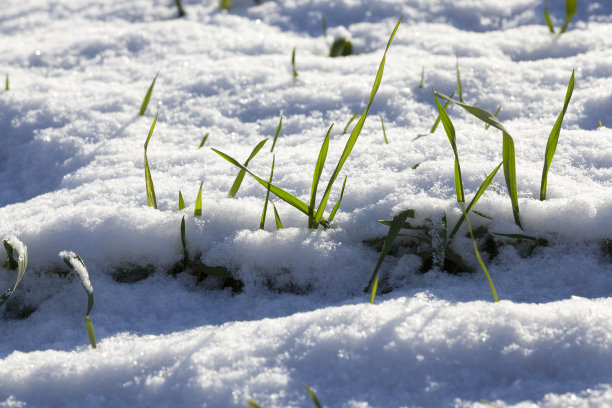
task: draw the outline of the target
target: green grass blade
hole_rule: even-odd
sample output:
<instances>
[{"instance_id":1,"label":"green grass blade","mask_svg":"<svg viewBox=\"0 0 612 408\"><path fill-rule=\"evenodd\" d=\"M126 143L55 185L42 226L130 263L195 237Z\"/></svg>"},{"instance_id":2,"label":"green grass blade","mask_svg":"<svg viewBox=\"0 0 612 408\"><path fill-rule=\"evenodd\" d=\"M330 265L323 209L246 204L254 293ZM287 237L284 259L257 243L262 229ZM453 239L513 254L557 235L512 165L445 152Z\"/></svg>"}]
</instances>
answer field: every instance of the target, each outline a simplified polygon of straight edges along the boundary
<instances>
[{"instance_id":1,"label":"green grass blade","mask_svg":"<svg viewBox=\"0 0 612 408\"><path fill-rule=\"evenodd\" d=\"M458 61L458 56L456 56L456 70L457 84L457 88L459 99L462 103L463 102L462 91L462 87L460 77L460 73Z\"/></svg>"},{"instance_id":2,"label":"green grass blade","mask_svg":"<svg viewBox=\"0 0 612 408\"><path fill-rule=\"evenodd\" d=\"M199 189L199 190L195 203L194 212L194 216L198 217L202 215L202 192L203 182L201 182Z\"/></svg>"},{"instance_id":3,"label":"green grass blade","mask_svg":"<svg viewBox=\"0 0 612 408\"><path fill-rule=\"evenodd\" d=\"M558 141L563 120L569 104L574 88L574 71L572 71L572 75L569 82L566 94L563 108L558 117L549 136L545 153L545 158L541 182L540 197L541 201L545 200L547 183L547 178L549 169L555 154Z\"/></svg>"},{"instance_id":4,"label":"green grass blade","mask_svg":"<svg viewBox=\"0 0 612 408\"><path fill-rule=\"evenodd\" d=\"M261 406L252 400L250 399L247 401L250 407L253 408L261 408Z\"/></svg>"},{"instance_id":5,"label":"green grass blade","mask_svg":"<svg viewBox=\"0 0 612 408\"><path fill-rule=\"evenodd\" d=\"M499 301L491 278L483 262L479 252L477 246L473 233L469 219L469 218L462 203L461 207L466 221L468 229L473 245L476 256L481 267L486 276L490 286L495 302Z\"/></svg>"},{"instance_id":6,"label":"green grass blade","mask_svg":"<svg viewBox=\"0 0 612 408\"><path fill-rule=\"evenodd\" d=\"M308 385L305 385L305 387L308 393L316 408L322 408L322 406L319 401L315 394Z\"/></svg>"},{"instance_id":7,"label":"green grass blade","mask_svg":"<svg viewBox=\"0 0 612 408\"><path fill-rule=\"evenodd\" d=\"M403 17L400 17L390 37L378 69L367 106L350 135L344 150L328 184L316 214L315 222L319 223L322 218L332 187L344 164L351 152L363 127L364 123L380 85L382 79L386 57L389 48L400 24Z\"/></svg>"},{"instance_id":8,"label":"green grass blade","mask_svg":"<svg viewBox=\"0 0 612 408\"><path fill-rule=\"evenodd\" d=\"M92 348L95 349L97 348L96 344L96 340L92 322L91 321L88 315L87 317L86 315L85 320L86 331Z\"/></svg>"},{"instance_id":9,"label":"green grass blade","mask_svg":"<svg viewBox=\"0 0 612 408\"><path fill-rule=\"evenodd\" d=\"M215 149L211 149L216 153L229 162L252 176L252 177L266 188L269 187L271 192L281 199L294 207L303 213L308 215L309 211L308 205L294 196L282 189L266 181L255 174L243 165L230 156L226 154Z\"/></svg>"},{"instance_id":10,"label":"green grass blade","mask_svg":"<svg viewBox=\"0 0 612 408\"><path fill-rule=\"evenodd\" d=\"M559 35L563 33L567 28L577 11L577 0L566 0L566 17L564 23L559 32Z\"/></svg>"},{"instance_id":11,"label":"green grass blade","mask_svg":"<svg viewBox=\"0 0 612 408\"><path fill-rule=\"evenodd\" d=\"M343 131L343 134L347 134L346 133L348 129L348 128L353 121L359 114L359 112L356 112L347 123Z\"/></svg>"},{"instance_id":12,"label":"green grass blade","mask_svg":"<svg viewBox=\"0 0 612 408\"><path fill-rule=\"evenodd\" d=\"M343 196L347 178L347 176L345 176L342 187L341 191L340 196L331 213L328 222L330 223L332 222L339 207L341 203Z\"/></svg>"},{"instance_id":13,"label":"green grass blade","mask_svg":"<svg viewBox=\"0 0 612 408\"><path fill-rule=\"evenodd\" d=\"M243 180L245 175L245 171L241 170L237 176L231 188L229 193L229 197L234 197L238 191ZM267 138L258 143L258 144L252 151L250 155L246 161L245 160L244 166L246 167L250 161L261 149L268 139ZM282 115L281 118L282 121Z\"/></svg>"},{"instance_id":14,"label":"green grass blade","mask_svg":"<svg viewBox=\"0 0 612 408\"><path fill-rule=\"evenodd\" d=\"M497 119L497 117L501 109L502 105L500 104L496 110L494 114L494 115ZM489 124L485 124L485 130L488 130L490 126Z\"/></svg>"},{"instance_id":15,"label":"green grass blade","mask_svg":"<svg viewBox=\"0 0 612 408\"><path fill-rule=\"evenodd\" d=\"M324 37L325 38L327 38L327 29L326 18L324 14L322 12L321 15L322 29Z\"/></svg>"},{"instance_id":16,"label":"green grass blade","mask_svg":"<svg viewBox=\"0 0 612 408\"><path fill-rule=\"evenodd\" d=\"M504 132L509 134L509 132L498 120L494 115L487 111L478 107L469 105L457 100L452 99L452 94L450 97L443 94L439 92L435 92L436 96L438 97L454 103L459 106L463 108L476 117L482 121Z\"/></svg>"},{"instance_id":17,"label":"green grass blade","mask_svg":"<svg viewBox=\"0 0 612 408\"><path fill-rule=\"evenodd\" d=\"M383 117L381 115L380 117L382 130L384 138L386 144L388 144L388 141L384 125Z\"/></svg>"},{"instance_id":18,"label":"green grass blade","mask_svg":"<svg viewBox=\"0 0 612 408\"><path fill-rule=\"evenodd\" d=\"M187 249L186 240L186 233L185 216L183 215L181 223L181 240L184 258L183 259L183 263L185 268L188 266L189 262L189 257Z\"/></svg>"},{"instance_id":19,"label":"green grass blade","mask_svg":"<svg viewBox=\"0 0 612 408\"><path fill-rule=\"evenodd\" d=\"M6 74L5 79L5 91L9 91L10 87L9 89L9 76L10 75Z\"/></svg>"},{"instance_id":20,"label":"green grass blade","mask_svg":"<svg viewBox=\"0 0 612 408\"><path fill-rule=\"evenodd\" d=\"M181 192L179 189L179 200L178 207L179 211L183 210L185 207L185 205L183 197Z\"/></svg>"},{"instance_id":21,"label":"green grass blade","mask_svg":"<svg viewBox=\"0 0 612 408\"><path fill-rule=\"evenodd\" d=\"M275 220L275 222L277 229L283 229L283 226L277 210L275 205L273 201L271 199L270 202L272 204L274 212Z\"/></svg>"},{"instance_id":22,"label":"green grass blade","mask_svg":"<svg viewBox=\"0 0 612 408\"><path fill-rule=\"evenodd\" d=\"M264 229L267 210L268 200L269 202L270 189L268 185L268 187L266 193L266 197L260 222L260 229ZM269 182L269 186L272 183L274 167L275 163L275 157L273 154L273 159L270 173Z\"/></svg>"},{"instance_id":23,"label":"green grass blade","mask_svg":"<svg viewBox=\"0 0 612 408\"><path fill-rule=\"evenodd\" d=\"M315 214L314 210L316 203L316 196L319 183L328 151L329 145L330 134L332 129L334 125L332 124L328 130L323 143L321 147L315 168L312 181L310 202L309 207L309 211L308 228L316 228L315 218Z\"/></svg>"},{"instance_id":24,"label":"green grass blade","mask_svg":"<svg viewBox=\"0 0 612 408\"><path fill-rule=\"evenodd\" d=\"M460 167L456 142L455 128L445 110L440 103L432 87L432 90L442 123L454 153L455 159L454 179L457 201L461 203L465 201Z\"/></svg>"},{"instance_id":25,"label":"green grass blade","mask_svg":"<svg viewBox=\"0 0 612 408\"><path fill-rule=\"evenodd\" d=\"M206 133L201 140L200 144L198 148L198 149L202 148L207 140L208 136L209 138L209 133Z\"/></svg>"},{"instance_id":26,"label":"green grass blade","mask_svg":"<svg viewBox=\"0 0 612 408\"><path fill-rule=\"evenodd\" d=\"M430 130L429 134L434 133L438 126L440 122L440 115L438 115L435 122ZM444 107L445 111L450 103L450 101L446 101L443 107ZM416 140L421 137L429 135L427 134L423 134L425 135L420 135L416 138L413 140ZM450 96L451 99L454 96L455 92L456 91L453 91Z\"/></svg>"},{"instance_id":27,"label":"green grass blade","mask_svg":"<svg viewBox=\"0 0 612 408\"><path fill-rule=\"evenodd\" d=\"M174 0L178 10L178 16L179 18L185 16L185 12L182 6L181 1L182 0Z\"/></svg>"},{"instance_id":28,"label":"green grass blade","mask_svg":"<svg viewBox=\"0 0 612 408\"><path fill-rule=\"evenodd\" d=\"M222 9L229 10L230 6L231 8L232 0L220 0L219 7Z\"/></svg>"},{"instance_id":29,"label":"green grass blade","mask_svg":"<svg viewBox=\"0 0 612 408\"><path fill-rule=\"evenodd\" d=\"M365 292L372 290L371 304L374 298L375 294L373 285L378 276L378 272L386 256L404 223L407 218L414 214L414 210L405 210L393 217L389 231L384 243L376 266L373 272Z\"/></svg>"},{"instance_id":30,"label":"green grass blade","mask_svg":"<svg viewBox=\"0 0 612 408\"><path fill-rule=\"evenodd\" d=\"M422 69L419 85L419 89L422 89L424 85L424 67L422 67Z\"/></svg>"},{"instance_id":31,"label":"green grass blade","mask_svg":"<svg viewBox=\"0 0 612 408\"><path fill-rule=\"evenodd\" d=\"M273 140L273 141L270 152L272 153L274 150L274 149L277 139L282 127L282 118L283 120L282 111L281 113L279 123L275 132L275 134ZM248 161L245 165L246 166L248 165Z\"/></svg>"},{"instance_id":32,"label":"green grass blade","mask_svg":"<svg viewBox=\"0 0 612 408\"><path fill-rule=\"evenodd\" d=\"M144 157L145 177L148 205L153 208L157 209L156 197L147 157L147 152L148 144L150 140L157 121L158 114L157 112L152 124L147 138L144 145Z\"/></svg>"},{"instance_id":33,"label":"green grass blade","mask_svg":"<svg viewBox=\"0 0 612 408\"><path fill-rule=\"evenodd\" d=\"M139 115L142 116L144 115L147 107L150 100L155 83L159 73L157 73L154 78L150 86L147 91L140 108Z\"/></svg>"},{"instance_id":34,"label":"green grass blade","mask_svg":"<svg viewBox=\"0 0 612 408\"><path fill-rule=\"evenodd\" d=\"M298 77L298 74L295 67L295 59L296 49L294 46L292 53L291 61L292 65L293 77L296 78Z\"/></svg>"},{"instance_id":35,"label":"green grass blade","mask_svg":"<svg viewBox=\"0 0 612 408\"><path fill-rule=\"evenodd\" d=\"M21 241L14 237L11 237L3 240L3 243L9 259L9 269L17 269L17 276L15 282L12 287L6 290L0 297L0 306L6 303L17 287L24 275L27 267L28 258L27 247Z\"/></svg>"},{"instance_id":36,"label":"green grass blade","mask_svg":"<svg viewBox=\"0 0 612 408\"><path fill-rule=\"evenodd\" d=\"M544 10L544 14L545 20L550 32L553 34L555 33L555 30L550 17L548 10L548 0L545 1Z\"/></svg>"},{"instance_id":37,"label":"green grass blade","mask_svg":"<svg viewBox=\"0 0 612 408\"><path fill-rule=\"evenodd\" d=\"M493 179L497 173L500 167L502 166L503 162L501 162L494 170L490 175L486 177L486 178L479 188L474 197L464 212L469 213L474 206L487 188L491 183ZM465 219L463 215L458 221L449 236L448 242L450 243Z\"/></svg>"}]
</instances>

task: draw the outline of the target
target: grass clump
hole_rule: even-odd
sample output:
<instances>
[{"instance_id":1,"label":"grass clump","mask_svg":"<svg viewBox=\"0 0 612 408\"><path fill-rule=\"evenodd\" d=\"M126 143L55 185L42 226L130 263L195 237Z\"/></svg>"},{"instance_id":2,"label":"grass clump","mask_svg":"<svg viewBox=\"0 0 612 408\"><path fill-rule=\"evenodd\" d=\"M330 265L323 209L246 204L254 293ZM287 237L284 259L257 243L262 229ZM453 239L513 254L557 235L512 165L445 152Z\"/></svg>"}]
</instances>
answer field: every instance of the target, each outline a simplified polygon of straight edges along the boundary
<instances>
[{"instance_id":1,"label":"grass clump","mask_svg":"<svg viewBox=\"0 0 612 408\"><path fill-rule=\"evenodd\" d=\"M13 286L0 295L0 307L6 303L14 292L24 275L27 267L28 258L27 247L20 240L15 237L10 237L3 240L3 244L7 254L8 259L5 265L6 268L10 270L17 270L17 275Z\"/></svg>"},{"instance_id":2,"label":"grass clump","mask_svg":"<svg viewBox=\"0 0 612 408\"><path fill-rule=\"evenodd\" d=\"M160 73L157 73L154 78L151 84L146 93L140 108L139 112L139 116L143 116L145 113L152 94L153 89L157 78L159 74Z\"/></svg>"}]
</instances>

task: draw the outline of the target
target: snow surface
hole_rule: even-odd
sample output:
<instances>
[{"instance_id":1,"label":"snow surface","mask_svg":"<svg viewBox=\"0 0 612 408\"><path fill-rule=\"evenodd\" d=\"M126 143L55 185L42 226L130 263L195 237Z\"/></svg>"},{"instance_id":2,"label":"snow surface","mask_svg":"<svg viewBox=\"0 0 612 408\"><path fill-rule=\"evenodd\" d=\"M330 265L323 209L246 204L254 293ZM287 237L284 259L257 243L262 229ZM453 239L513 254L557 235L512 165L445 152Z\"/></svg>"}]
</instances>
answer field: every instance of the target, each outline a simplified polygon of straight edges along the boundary
<instances>
[{"instance_id":1,"label":"snow surface","mask_svg":"<svg viewBox=\"0 0 612 408\"><path fill-rule=\"evenodd\" d=\"M313 407L303 386L307 383L327 407L482 406L481 400L516 407L606 407L612 405L612 260L603 247L612 234L612 3L606 0L578 1L579 10L568 31L558 38L547 31L540 0L333 0L235 1L230 12L219 10L217 1L183 0L187 15L179 20L172 0L9 0L0 11L0 72L9 75L10 91L0 93L0 238L15 235L28 246L28 269L15 294L0 313L0 407L221 407L246 406L249 397L264 407ZM419 221L446 213L451 227L462 214L455 200L452 150L441 125L435 134L413 140L429 130L437 115L430 87L449 95L455 89L458 60L465 102L493 111L502 103L499 118L514 136L520 209L525 234L548 239L548 246L501 245L498 257L483 256L501 300L496 304L463 227L451 245L477 273L452 275L436 270L421 274L422 259L411 252L387 257L381 269L389 292L378 296L372 306L363 290L378 260L378 249L364 243L385 236L388 228L376 222L413 207ZM275 147L274 183L307 202L318 152L328 127L335 122L319 198L349 137L341 131L354 112L364 110L386 42L400 14L404 17L387 57L383 80L361 135L339 177L348 176L344 198L331 228L309 231L305 215L272 196L286 229L276 231L270 207L265 230L258 230L266 190L247 175L236 198L226 196L238 170L208 148L213 146L243 162L260 139L270 139L248 166L266 178L273 158L269 150L281 111L284 124ZM457 107L450 107L468 201L502 158L502 136ZM503 233L518 233L501 169L475 208L494 220L471 216L472 225ZM198 282L191 275L166 273L183 258L179 223L185 214L187 252L209 266L223 266L245 285L240 293L220 289L217 277ZM56 254L72 250L85 260L97 298L91 314L99 349L91 350L82 320L86 294ZM577 81L549 174L547 201L538 201L544 153L549 133L561 109L572 69ZM156 112L160 115L147 152L160 209L147 207L143 165L143 145ZM352 39L355 56L327 58L329 44L339 35ZM136 116L145 92L158 71L159 75L145 118ZM556 28L563 23L564 1L548 1ZM203 217L192 216L197 189L203 180ZM15 272L1 271L1 288L12 286ZM340 178L332 190L328 212L340 196ZM120 283L118 277L151 274L139 282ZM292 77L290 58L295 46L298 79ZM182 191L188 208L178 212L178 190ZM383 116L389 144L384 144L379 116ZM327 17L327 39L322 34L321 15ZM205 133L211 134L202 150L197 147ZM424 88L417 87L424 66Z\"/></svg>"}]
</instances>

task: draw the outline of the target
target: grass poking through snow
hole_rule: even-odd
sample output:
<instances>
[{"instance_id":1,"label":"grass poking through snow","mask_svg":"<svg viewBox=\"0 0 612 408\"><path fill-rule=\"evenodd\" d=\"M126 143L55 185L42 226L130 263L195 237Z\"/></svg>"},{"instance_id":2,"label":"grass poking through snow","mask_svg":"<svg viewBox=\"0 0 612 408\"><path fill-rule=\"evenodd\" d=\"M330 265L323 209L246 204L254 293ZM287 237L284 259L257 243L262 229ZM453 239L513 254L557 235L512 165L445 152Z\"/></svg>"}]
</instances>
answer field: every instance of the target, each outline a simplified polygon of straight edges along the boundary
<instances>
[{"instance_id":1,"label":"grass poking through snow","mask_svg":"<svg viewBox=\"0 0 612 408\"><path fill-rule=\"evenodd\" d=\"M157 112L152 124L147 138L144 145L144 161L145 175L146 189L148 205L153 208L157 209L156 197L155 194L154 187L151 175L147 157L147 148L155 127L158 115Z\"/></svg>"},{"instance_id":2,"label":"grass poking through snow","mask_svg":"<svg viewBox=\"0 0 612 408\"><path fill-rule=\"evenodd\" d=\"M148 104L150 100L155 83L159 73L157 73L154 78L151 84L146 93L142 103L139 111L139 115L142 116L145 114Z\"/></svg>"},{"instance_id":3,"label":"grass poking through snow","mask_svg":"<svg viewBox=\"0 0 612 408\"><path fill-rule=\"evenodd\" d=\"M14 285L5 291L0 297L0 306L7 302L16 289L24 275L27 267L28 257L26 245L15 237L10 237L3 240L3 244L7 253L8 259L8 269L13 270L17 270L17 274Z\"/></svg>"},{"instance_id":4,"label":"grass poking through snow","mask_svg":"<svg viewBox=\"0 0 612 408\"><path fill-rule=\"evenodd\" d=\"M244 178L246 170L242 169L238 174L229 192L229 197L234 197L238 191ZM249 162L254 158L261 149L268 139L266 138L259 142L253 150L245 162L244 167L248 166ZM281 120L282 122L282 115Z\"/></svg>"}]
</instances>

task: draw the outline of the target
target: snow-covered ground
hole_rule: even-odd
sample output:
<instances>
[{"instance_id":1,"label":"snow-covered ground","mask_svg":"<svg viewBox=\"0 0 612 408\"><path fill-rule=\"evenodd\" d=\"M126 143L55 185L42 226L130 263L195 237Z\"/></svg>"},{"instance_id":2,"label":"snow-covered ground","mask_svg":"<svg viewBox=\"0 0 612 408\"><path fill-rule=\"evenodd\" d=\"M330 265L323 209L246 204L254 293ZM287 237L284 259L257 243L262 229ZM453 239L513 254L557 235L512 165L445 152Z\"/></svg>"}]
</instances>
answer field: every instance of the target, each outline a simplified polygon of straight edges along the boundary
<instances>
[{"instance_id":1,"label":"snow-covered ground","mask_svg":"<svg viewBox=\"0 0 612 408\"><path fill-rule=\"evenodd\" d=\"M612 254L607 250L612 228L612 4L607 0L578 1L578 12L564 35L554 36L546 28L541 0L283 0L235 0L230 12L219 9L217 0L182 0L187 15L179 20L173 0L7 0L0 10L0 75L8 74L10 91L0 91L0 238L15 236L29 247L28 270L9 302L0 309L0 407L246 407L249 398L266 407L314 407L303 385L309 384L325 407L481 406L482 399L504 407L608 407L612 403ZM423 259L403 246L385 259L381 270L385 294L379 293L373 306L364 292L389 228L377 223L411 207L420 224L445 212L452 228L460 215L453 179L453 152L441 124L434 134L414 140L429 130L438 115L430 87L448 95L457 89L456 64L460 65L463 101L493 111L502 104L498 117L514 138L522 231L515 225L502 169L474 209L494 219L470 215L473 226L499 233L526 234L547 240L547 246L491 235L477 240L501 302L495 303L463 225L451 246L476 273L452 275L437 269L422 273ZM404 17L387 55L383 80L361 134L332 191L328 212L339 197L343 177L348 179L339 211L329 229L308 230L305 215L271 195L285 228L277 231L270 206L265 230L258 229L266 191L247 174L235 199L227 196L238 170L211 150L211 146L243 162L261 139L270 138L248 167L267 179L272 161L271 144L281 113L284 121L275 148L274 183L307 202L319 149L329 125L335 123L319 193L320 197L350 135L341 132L353 113L364 111L387 40L400 15ZM502 160L502 136L456 106L450 106L467 199L471 199L484 179ZM185 214L187 252L208 266L224 266L234 277L234 291L213 276L202 281L187 273L169 274L183 258L179 225ZM96 351L90 348L84 324L87 296L77 276L70 273L57 252L77 252L88 267L96 301L90 316L99 342ZM547 200L538 199L547 138L561 109L573 68L575 87L549 174ZM160 115L147 151L159 209L147 207L142 148L157 110ZM350 38L354 56L328 58L329 46L336 37ZM549 0L549 10L557 29L564 20L565 1ZM159 73L145 117L137 116L144 94ZM203 182L203 216L192 215L199 183ZM0 270L0 291L12 286L16 272ZM497 257L483 251L494 241L500 245ZM298 78L292 76L291 53L295 47ZM178 190L185 196L186 210L178 211ZM383 117L389 144L384 143L379 116ZM327 21L327 36L323 37L322 14Z\"/></svg>"}]
</instances>

